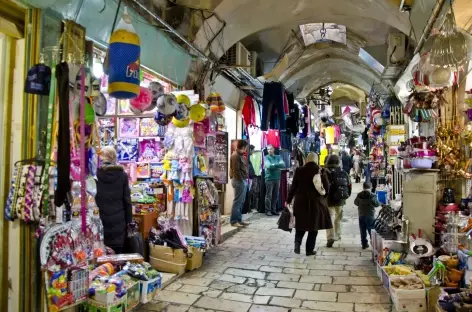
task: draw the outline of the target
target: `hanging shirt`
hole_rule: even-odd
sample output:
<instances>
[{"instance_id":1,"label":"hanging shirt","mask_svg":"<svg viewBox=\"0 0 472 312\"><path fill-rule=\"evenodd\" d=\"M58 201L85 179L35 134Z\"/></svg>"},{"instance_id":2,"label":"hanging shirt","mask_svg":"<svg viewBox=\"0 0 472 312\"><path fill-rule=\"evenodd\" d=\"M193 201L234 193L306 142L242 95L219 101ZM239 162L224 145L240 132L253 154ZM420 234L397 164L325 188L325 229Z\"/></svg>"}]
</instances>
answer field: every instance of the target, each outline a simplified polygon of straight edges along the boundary
<instances>
[{"instance_id":1,"label":"hanging shirt","mask_svg":"<svg viewBox=\"0 0 472 312\"><path fill-rule=\"evenodd\" d=\"M287 117L288 116L290 112L289 109L289 104L286 92L284 92L284 100L283 105L284 113Z\"/></svg>"},{"instance_id":2,"label":"hanging shirt","mask_svg":"<svg viewBox=\"0 0 472 312\"><path fill-rule=\"evenodd\" d=\"M266 147L267 145L271 145L275 148L280 148L280 135L279 130L268 130L265 134Z\"/></svg>"},{"instance_id":3,"label":"hanging shirt","mask_svg":"<svg viewBox=\"0 0 472 312\"><path fill-rule=\"evenodd\" d=\"M253 145L255 150L257 151L262 150L263 133L260 129L256 127L250 126L248 129L249 141L251 145Z\"/></svg>"},{"instance_id":4,"label":"hanging shirt","mask_svg":"<svg viewBox=\"0 0 472 312\"><path fill-rule=\"evenodd\" d=\"M261 176L262 170L262 159L263 159L262 155L262 151L255 151L257 152L253 152L250 157L250 160L254 169L255 175L257 176Z\"/></svg>"},{"instance_id":5,"label":"hanging shirt","mask_svg":"<svg viewBox=\"0 0 472 312\"><path fill-rule=\"evenodd\" d=\"M246 96L242 111L242 115L244 122L247 128L250 125L255 125L256 121L255 114L255 110L253 100L254 99L250 96Z\"/></svg>"},{"instance_id":6,"label":"hanging shirt","mask_svg":"<svg viewBox=\"0 0 472 312\"><path fill-rule=\"evenodd\" d=\"M325 129L325 136L326 144L334 144L335 142L335 131L334 127L330 126Z\"/></svg>"}]
</instances>

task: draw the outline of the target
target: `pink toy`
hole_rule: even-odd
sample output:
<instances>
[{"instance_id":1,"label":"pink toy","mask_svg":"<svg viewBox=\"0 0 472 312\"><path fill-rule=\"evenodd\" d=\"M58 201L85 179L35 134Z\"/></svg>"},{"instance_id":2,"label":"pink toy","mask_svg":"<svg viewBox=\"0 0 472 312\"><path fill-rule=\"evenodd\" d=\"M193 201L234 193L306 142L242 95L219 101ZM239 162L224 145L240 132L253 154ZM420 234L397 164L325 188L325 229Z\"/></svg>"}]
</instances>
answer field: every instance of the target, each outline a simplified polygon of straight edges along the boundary
<instances>
[{"instance_id":1,"label":"pink toy","mask_svg":"<svg viewBox=\"0 0 472 312\"><path fill-rule=\"evenodd\" d=\"M159 158L157 154L158 145L154 139L144 139L140 141L139 146L139 161L142 162L159 161Z\"/></svg>"},{"instance_id":2,"label":"pink toy","mask_svg":"<svg viewBox=\"0 0 472 312\"><path fill-rule=\"evenodd\" d=\"M191 166L189 162L189 158L186 156L181 156L179 161L180 165L181 173L181 183L183 183L189 181L191 182L192 181L190 175Z\"/></svg>"},{"instance_id":3,"label":"pink toy","mask_svg":"<svg viewBox=\"0 0 472 312\"><path fill-rule=\"evenodd\" d=\"M144 111L148 110L151 106L152 98L152 94L150 90L148 88L140 87L140 92L138 96L130 101L130 106L136 111L141 113Z\"/></svg>"},{"instance_id":4,"label":"pink toy","mask_svg":"<svg viewBox=\"0 0 472 312\"><path fill-rule=\"evenodd\" d=\"M139 122L137 118L120 118L119 131L119 137L122 138L134 138L139 136Z\"/></svg>"},{"instance_id":5,"label":"pink toy","mask_svg":"<svg viewBox=\"0 0 472 312\"><path fill-rule=\"evenodd\" d=\"M137 164L137 178L150 178L150 170L149 163L141 163Z\"/></svg>"}]
</instances>

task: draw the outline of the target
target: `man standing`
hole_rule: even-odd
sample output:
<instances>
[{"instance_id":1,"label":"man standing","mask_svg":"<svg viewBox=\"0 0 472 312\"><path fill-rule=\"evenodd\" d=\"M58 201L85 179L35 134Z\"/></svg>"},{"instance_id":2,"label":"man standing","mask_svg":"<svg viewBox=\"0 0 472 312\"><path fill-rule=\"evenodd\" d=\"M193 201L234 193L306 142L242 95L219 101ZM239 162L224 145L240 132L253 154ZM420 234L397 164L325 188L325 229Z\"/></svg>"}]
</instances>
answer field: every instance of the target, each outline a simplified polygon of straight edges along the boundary
<instances>
[{"instance_id":1,"label":"man standing","mask_svg":"<svg viewBox=\"0 0 472 312\"><path fill-rule=\"evenodd\" d=\"M285 164L279 155L275 155L275 148L271 145L267 145L268 155L264 158L265 178L266 191L265 198L265 210L267 216L278 215L277 209L277 205L280 187L281 169L285 168Z\"/></svg>"},{"instance_id":2,"label":"man standing","mask_svg":"<svg viewBox=\"0 0 472 312\"><path fill-rule=\"evenodd\" d=\"M328 206L333 225L332 229L327 230L327 247L331 248L336 240L341 240L341 234L342 232L341 223L343 215L343 207L346 201L350 196L352 188L351 182L348 174L342 168L342 162L338 155L330 155L326 161L326 168L328 171L328 177L330 185L328 196Z\"/></svg>"},{"instance_id":3,"label":"man standing","mask_svg":"<svg viewBox=\"0 0 472 312\"><path fill-rule=\"evenodd\" d=\"M234 189L234 198L233 202L231 215L230 220L231 225L235 227L241 227L248 224L242 221L242 209L246 198L248 183L247 185L248 177L248 165L243 154L247 152L248 144L245 140L239 140L237 145L237 149L232 153L230 160L230 173L231 183Z\"/></svg>"}]
</instances>

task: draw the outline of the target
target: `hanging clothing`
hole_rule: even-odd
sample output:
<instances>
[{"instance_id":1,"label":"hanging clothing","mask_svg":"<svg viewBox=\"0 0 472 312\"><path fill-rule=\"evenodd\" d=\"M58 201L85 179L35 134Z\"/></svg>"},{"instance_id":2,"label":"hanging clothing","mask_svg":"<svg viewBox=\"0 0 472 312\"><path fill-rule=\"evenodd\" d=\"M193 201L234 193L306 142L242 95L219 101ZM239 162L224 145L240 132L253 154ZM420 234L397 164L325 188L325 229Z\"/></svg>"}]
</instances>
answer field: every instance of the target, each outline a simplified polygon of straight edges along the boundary
<instances>
[{"instance_id":1,"label":"hanging clothing","mask_svg":"<svg viewBox=\"0 0 472 312\"><path fill-rule=\"evenodd\" d=\"M54 204L58 207L62 206L71 188L70 177L70 167L71 163L70 154L70 133L69 110L69 69L67 63L64 62L56 65L57 88L59 103L59 123L57 143L58 143L57 158L57 184L54 199Z\"/></svg>"},{"instance_id":2,"label":"hanging clothing","mask_svg":"<svg viewBox=\"0 0 472 312\"><path fill-rule=\"evenodd\" d=\"M281 150L279 154L284 163L286 168L290 168L291 163L290 162L290 151L286 150Z\"/></svg>"},{"instance_id":3,"label":"hanging clothing","mask_svg":"<svg viewBox=\"0 0 472 312\"><path fill-rule=\"evenodd\" d=\"M286 130L285 116L284 111L284 88L282 84L278 82L269 82L264 84L263 98L262 107L262 111L261 130L276 129L282 130ZM279 120L278 121L279 126L277 129L275 119Z\"/></svg>"},{"instance_id":4,"label":"hanging clothing","mask_svg":"<svg viewBox=\"0 0 472 312\"><path fill-rule=\"evenodd\" d=\"M265 138L266 146L268 145L272 145L275 148L280 148L280 134L278 130L268 130L265 134Z\"/></svg>"},{"instance_id":5,"label":"hanging clothing","mask_svg":"<svg viewBox=\"0 0 472 312\"><path fill-rule=\"evenodd\" d=\"M286 93L286 94L288 100L289 110L289 114L286 120L286 128L287 132L293 134L295 137L299 131L300 115L300 111L298 105L294 103L294 97L292 93Z\"/></svg>"},{"instance_id":6,"label":"hanging clothing","mask_svg":"<svg viewBox=\"0 0 472 312\"><path fill-rule=\"evenodd\" d=\"M288 191L287 178L288 170L284 169L281 173L280 188L280 201L281 206L285 205L286 200L287 202Z\"/></svg>"},{"instance_id":7,"label":"hanging clothing","mask_svg":"<svg viewBox=\"0 0 472 312\"><path fill-rule=\"evenodd\" d=\"M256 101L254 101L253 104L254 104L255 114L255 126L260 127L261 125L261 105Z\"/></svg>"},{"instance_id":8,"label":"hanging clothing","mask_svg":"<svg viewBox=\"0 0 472 312\"><path fill-rule=\"evenodd\" d=\"M259 201L261 184L261 177L256 176L252 181L252 183L249 195L250 199L250 207L251 211L253 209L258 210L259 205Z\"/></svg>"},{"instance_id":9,"label":"hanging clothing","mask_svg":"<svg viewBox=\"0 0 472 312\"><path fill-rule=\"evenodd\" d=\"M253 99L251 96L246 96L243 107L242 111L242 115L244 122L247 128L250 125L254 125L256 124L255 111Z\"/></svg>"},{"instance_id":10,"label":"hanging clothing","mask_svg":"<svg viewBox=\"0 0 472 312\"><path fill-rule=\"evenodd\" d=\"M288 116L289 114L289 104L286 92L284 92L284 112L285 116Z\"/></svg>"},{"instance_id":11,"label":"hanging clothing","mask_svg":"<svg viewBox=\"0 0 472 312\"><path fill-rule=\"evenodd\" d=\"M262 150L263 135L263 131L261 131L258 127L250 126L248 128L249 143L254 146L254 149L257 150Z\"/></svg>"},{"instance_id":12,"label":"hanging clothing","mask_svg":"<svg viewBox=\"0 0 472 312\"><path fill-rule=\"evenodd\" d=\"M330 126L331 127L326 127L325 132L325 138L326 144L335 144L335 131L334 127Z\"/></svg>"},{"instance_id":13,"label":"hanging clothing","mask_svg":"<svg viewBox=\"0 0 472 312\"><path fill-rule=\"evenodd\" d=\"M285 132L281 132L280 135L281 148L289 150L292 150L292 138L290 133Z\"/></svg>"},{"instance_id":14,"label":"hanging clothing","mask_svg":"<svg viewBox=\"0 0 472 312\"><path fill-rule=\"evenodd\" d=\"M250 156L250 160L253 167L255 176L259 177L261 176L262 168L262 151L254 151Z\"/></svg>"},{"instance_id":15,"label":"hanging clothing","mask_svg":"<svg viewBox=\"0 0 472 312\"><path fill-rule=\"evenodd\" d=\"M309 129L309 125L307 122L307 117L309 114L308 107L305 105L302 110L303 115L302 122L300 126L301 131L300 134L300 138L304 138L307 137Z\"/></svg>"}]
</instances>

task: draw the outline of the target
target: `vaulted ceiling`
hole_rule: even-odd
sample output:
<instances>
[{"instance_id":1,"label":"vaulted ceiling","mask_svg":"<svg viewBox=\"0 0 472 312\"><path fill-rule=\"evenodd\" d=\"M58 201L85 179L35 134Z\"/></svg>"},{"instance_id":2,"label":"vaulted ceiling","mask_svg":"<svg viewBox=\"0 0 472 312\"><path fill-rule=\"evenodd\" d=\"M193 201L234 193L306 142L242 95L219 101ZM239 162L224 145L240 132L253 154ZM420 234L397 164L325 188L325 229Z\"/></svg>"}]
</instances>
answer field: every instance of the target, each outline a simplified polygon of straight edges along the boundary
<instances>
[{"instance_id":1,"label":"vaulted ceiling","mask_svg":"<svg viewBox=\"0 0 472 312\"><path fill-rule=\"evenodd\" d=\"M257 50L265 63L265 71L269 71L282 52L288 56L288 67L279 79L292 91L299 97L305 97L322 86L337 82L355 86L368 94L373 83L379 83L381 73L370 67L359 55L361 48L384 46L386 60L386 41L390 32L399 32L409 35L411 29L408 13L399 12L399 1L389 0L278 0L223 0L214 10L227 24L219 37L209 45L210 35L221 27L221 23L215 18L210 18L198 32L194 43L203 50L210 50L218 58L234 44L240 41L250 50ZM346 44L332 44L324 49L314 45L306 47L300 37L299 25L308 23L333 23L346 26Z\"/></svg>"}]
</instances>

